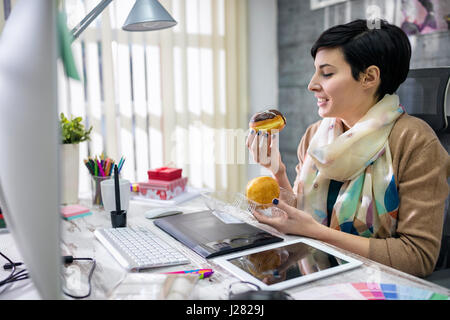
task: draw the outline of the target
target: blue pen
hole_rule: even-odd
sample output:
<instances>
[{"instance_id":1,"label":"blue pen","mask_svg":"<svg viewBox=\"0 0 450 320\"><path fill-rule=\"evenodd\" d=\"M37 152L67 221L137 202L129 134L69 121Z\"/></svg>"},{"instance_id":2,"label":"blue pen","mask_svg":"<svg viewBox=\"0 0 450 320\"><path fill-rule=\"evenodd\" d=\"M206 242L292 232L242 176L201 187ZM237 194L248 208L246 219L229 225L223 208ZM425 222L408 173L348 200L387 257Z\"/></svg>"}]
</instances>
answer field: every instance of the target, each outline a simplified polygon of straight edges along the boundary
<instances>
[{"instance_id":1,"label":"blue pen","mask_svg":"<svg viewBox=\"0 0 450 320\"><path fill-rule=\"evenodd\" d=\"M125 161L125 159L126 158L122 157L120 163L119 162L119 166L118 170L119 168L119 174Z\"/></svg>"}]
</instances>

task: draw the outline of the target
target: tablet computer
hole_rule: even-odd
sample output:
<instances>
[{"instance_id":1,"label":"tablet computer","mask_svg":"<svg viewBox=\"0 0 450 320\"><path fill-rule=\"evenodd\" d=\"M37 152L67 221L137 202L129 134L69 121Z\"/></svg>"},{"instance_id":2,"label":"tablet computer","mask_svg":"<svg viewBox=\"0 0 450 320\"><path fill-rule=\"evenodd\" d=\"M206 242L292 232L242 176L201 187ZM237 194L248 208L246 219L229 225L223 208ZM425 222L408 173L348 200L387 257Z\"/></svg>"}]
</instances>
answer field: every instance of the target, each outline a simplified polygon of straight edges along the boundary
<instances>
[{"instance_id":1,"label":"tablet computer","mask_svg":"<svg viewBox=\"0 0 450 320\"><path fill-rule=\"evenodd\" d=\"M362 262L341 253L325 245L320 244L310 240L301 238L297 239L231 254L214 259L215 262L237 276L242 280L257 284L261 289L270 290L281 290L342 272L362 265Z\"/></svg>"}]
</instances>

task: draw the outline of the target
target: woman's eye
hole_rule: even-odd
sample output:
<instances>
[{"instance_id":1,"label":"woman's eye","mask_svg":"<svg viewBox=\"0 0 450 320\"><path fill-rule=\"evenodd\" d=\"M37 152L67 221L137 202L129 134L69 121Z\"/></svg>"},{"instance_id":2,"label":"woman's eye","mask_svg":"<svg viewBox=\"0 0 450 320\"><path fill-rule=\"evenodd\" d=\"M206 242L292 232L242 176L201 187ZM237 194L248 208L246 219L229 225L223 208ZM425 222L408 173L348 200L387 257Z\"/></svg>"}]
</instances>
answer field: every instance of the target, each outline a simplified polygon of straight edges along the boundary
<instances>
[{"instance_id":1,"label":"woman's eye","mask_svg":"<svg viewBox=\"0 0 450 320\"><path fill-rule=\"evenodd\" d=\"M329 73L327 74L323 74L323 77L327 77L325 78L330 77L334 74L333 73Z\"/></svg>"}]
</instances>

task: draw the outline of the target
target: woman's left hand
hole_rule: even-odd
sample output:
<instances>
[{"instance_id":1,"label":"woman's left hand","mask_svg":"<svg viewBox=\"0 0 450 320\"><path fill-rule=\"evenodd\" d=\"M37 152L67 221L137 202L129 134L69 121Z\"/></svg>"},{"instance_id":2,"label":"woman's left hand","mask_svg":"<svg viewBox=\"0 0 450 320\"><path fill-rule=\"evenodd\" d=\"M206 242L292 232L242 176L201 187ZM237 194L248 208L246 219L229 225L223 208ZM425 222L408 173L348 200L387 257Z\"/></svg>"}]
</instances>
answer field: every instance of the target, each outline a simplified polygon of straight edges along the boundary
<instances>
[{"instance_id":1,"label":"woman's left hand","mask_svg":"<svg viewBox=\"0 0 450 320\"><path fill-rule=\"evenodd\" d=\"M254 209L253 214L258 221L271 226L283 233L304 236L322 241L365 257L369 257L369 253L370 239L368 238L348 233L333 229L319 223L308 213L286 204L287 203L278 199L278 204L274 205L285 212L283 215L268 217Z\"/></svg>"},{"instance_id":2,"label":"woman's left hand","mask_svg":"<svg viewBox=\"0 0 450 320\"><path fill-rule=\"evenodd\" d=\"M276 199L279 203L273 205L285 212L283 214L272 217L269 217L255 210L252 212L255 218L261 223L269 225L273 227L279 231L286 234L291 234L310 237L314 238L315 233L319 224L311 215L307 213L289 205L282 200Z\"/></svg>"}]
</instances>

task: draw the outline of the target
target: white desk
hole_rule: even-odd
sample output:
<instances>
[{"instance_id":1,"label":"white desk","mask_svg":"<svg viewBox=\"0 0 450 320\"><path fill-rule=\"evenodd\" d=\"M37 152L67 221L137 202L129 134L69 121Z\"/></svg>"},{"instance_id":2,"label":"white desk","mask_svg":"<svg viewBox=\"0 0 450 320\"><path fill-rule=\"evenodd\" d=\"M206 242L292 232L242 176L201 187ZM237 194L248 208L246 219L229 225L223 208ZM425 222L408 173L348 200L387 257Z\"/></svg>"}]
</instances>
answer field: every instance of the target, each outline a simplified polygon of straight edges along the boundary
<instances>
[{"instance_id":1,"label":"white desk","mask_svg":"<svg viewBox=\"0 0 450 320\"><path fill-rule=\"evenodd\" d=\"M62 220L62 254L77 257L92 257L96 259L97 266L92 279L92 293L90 299L107 299L113 289L125 276L126 272L97 240L93 233L96 228L111 226L109 214L102 210L94 210L92 215L70 221ZM145 272L156 273L185 269L210 268L214 270L213 276L207 279L199 280L194 291L193 298L201 300L228 299L228 285L239 280L227 271L205 259L174 239L154 225L152 220L144 218L144 211L153 206L144 202L131 200L126 222L128 226L143 226L147 227L171 243L185 254L191 261L190 265L177 266L157 269ZM450 290L367 259L334 247L334 248L362 261L363 265L355 269L326 278L307 283L287 290L291 294L314 287L344 283L365 282L390 283L423 289L450 296ZM6 288L0 288L0 299L33 299L38 297L30 280L25 280ZM70 291L76 294L84 294L87 290L87 275L91 265L87 262L69 266L66 271L66 277L77 275L70 282L79 286L79 292ZM15 261L20 261L20 255L15 248L11 234L0 234L0 250ZM207 209L201 198L197 197L185 203L180 204L186 214ZM242 212L241 219L260 228L273 233L287 240L295 238L278 233L271 227L257 223L252 217ZM90 200L81 200L80 204L90 206ZM4 278L8 274L1 269L0 278Z\"/></svg>"}]
</instances>

